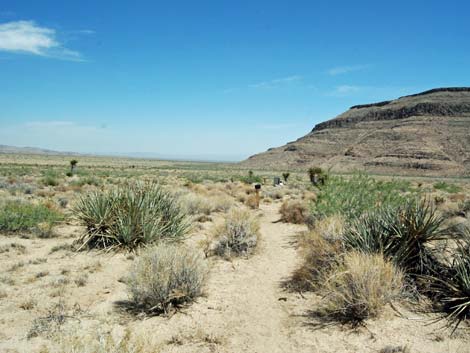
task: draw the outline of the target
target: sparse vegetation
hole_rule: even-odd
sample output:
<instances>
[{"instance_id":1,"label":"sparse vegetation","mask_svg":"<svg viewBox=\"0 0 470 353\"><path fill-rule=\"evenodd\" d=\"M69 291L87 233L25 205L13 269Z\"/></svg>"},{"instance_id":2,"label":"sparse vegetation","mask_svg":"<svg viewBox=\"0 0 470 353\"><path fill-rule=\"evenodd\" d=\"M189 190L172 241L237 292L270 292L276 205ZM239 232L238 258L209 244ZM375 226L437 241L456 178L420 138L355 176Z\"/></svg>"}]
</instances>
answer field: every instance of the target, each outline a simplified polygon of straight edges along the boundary
<instances>
[{"instance_id":1,"label":"sparse vegetation","mask_svg":"<svg viewBox=\"0 0 470 353\"><path fill-rule=\"evenodd\" d=\"M457 193L461 191L461 187L457 186L459 185L451 184L447 183L443 181L442 181L434 184L434 189L444 191L448 193L453 193L451 194Z\"/></svg>"},{"instance_id":2,"label":"sparse vegetation","mask_svg":"<svg viewBox=\"0 0 470 353\"><path fill-rule=\"evenodd\" d=\"M43 204L38 204L38 205L23 201L8 201L0 206L0 231L13 232L28 231L39 230L40 227L50 227L63 219L62 214L55 210L47 207Z\"/></svg>"},{"instance_id":3,"label":"sparse vegetation","mask_svg":"<svg viewBox=\"0 0 470 353\"><path fill-rule=\"evenodd\" d=\"M160 352L160 348L151 343L148 338L142 335L132 334L130 329L128 328L121 337L115 337L111 332L105 332L101 329L97 329L92 335L81 334L80 332L76 332L73 334L60 334L58 337L60 353L107 353L111 352L116 353L156 353Z\"/></svg>"},{"instance_id":4,"label":"sparse vegetation","mask_svg":"<svg viewBox=\"0 0 470 353\"><path fill-rule=\"evenodd\" d=\"M348 222L358 219L362 214L375 209L383 205L392 206L402 204L412 196L405 195L405 191L409 193L413 191L406 182L395 181L385 182L376 180L371 177L364 174L356 174L347 179L343 177L334 176L329 178L327 183L323 186L317 195L317 199L312 208L313 215L317 219L337 214L342 216Z\"/></svg>"},{"instance_id":5,"label":"sparse vegetation","mask_svg":"<svg viewBox=\"0 0 470 353\"><path fill-rule=\"evenodd\" d=\"M192 301L197 297L201 295L207 275L206 266L201 256L196 252L188 248L170 245L161 244L147 250L135 260L126 281L130 295L130 301L132 308L138 310L148 313L158 313L167 312L172 307L179 306Z\"/></svg>"}]
</instances>

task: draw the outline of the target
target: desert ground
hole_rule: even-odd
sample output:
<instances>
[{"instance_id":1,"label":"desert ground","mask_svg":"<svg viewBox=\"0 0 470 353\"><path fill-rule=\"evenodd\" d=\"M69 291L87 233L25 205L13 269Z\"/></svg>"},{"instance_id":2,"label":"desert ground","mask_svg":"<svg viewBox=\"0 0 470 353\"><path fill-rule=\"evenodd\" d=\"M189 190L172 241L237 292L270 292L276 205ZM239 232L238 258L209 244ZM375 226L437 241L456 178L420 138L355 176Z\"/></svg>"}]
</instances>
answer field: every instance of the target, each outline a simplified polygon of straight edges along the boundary
<instances>
[{"instance_id":1,"label":"desert ground","mask_svg":"<svg viewBox=\"0 0 470 353\"><path fill-rule=\"evenodd\" d=\"M318 196L319 188L312 185L306 172L292 171L282 186L273 186L273 176L282 177L282 171L249 171L230 164L216 163L177 162L103 157L12 155L0 155L0 205L16 200L33 205L44 205L61 216L50 227L41 224L26 230L8 230L0 224L0 352L228 352L406 352L459 353L470 352L470 333L465 319L454 332L440 313L427 309L428 302L405 295L384 305L379 314L354 323L322 319L314 313L326 299L321 291L296 289L288 284L303 261L301 238L314 227L307 219L293 220L280 213L282 205L301 204L307 214ZM87 231L74 210L81 197L92 192L101 192L134 181L156 182L176 198L190 221L190 228L178 244L198 252L208 271L201 295L184 304L159 314L129 309L124 305L131 295L125 278L146 247L131 249L79 249L78 239ZM470 216L462 207L470 198L470 179L403 178L376 176L377 181L398 180L411 190L419 188L449 222L467 224ZM241 256L218 256L211 253L210 242L216 229L234 209L245 210L259 225L256 249ZM256 207L254 181L261 184L260 207ZM72 172L69 162L73 157L79 162Z\"/></svg>"}]
</instances>

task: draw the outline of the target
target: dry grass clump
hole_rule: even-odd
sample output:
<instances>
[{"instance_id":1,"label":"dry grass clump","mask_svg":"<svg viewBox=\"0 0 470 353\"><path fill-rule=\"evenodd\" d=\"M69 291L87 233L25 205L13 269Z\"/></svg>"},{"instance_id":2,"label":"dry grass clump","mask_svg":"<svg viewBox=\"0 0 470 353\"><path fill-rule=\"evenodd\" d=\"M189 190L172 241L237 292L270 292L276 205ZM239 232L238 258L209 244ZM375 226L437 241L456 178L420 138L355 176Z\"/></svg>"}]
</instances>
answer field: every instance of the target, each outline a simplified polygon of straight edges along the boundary
<instances>
[{"instance_id":1,"label":"dry grass clump","mask_svg":"<svg viewBox=\"0 0 470 353\"><path fill-rule=\"evenodd\" d=\"M140 256L136 260L132 266L126 281L130 295L130 305L132 309L152 314L166 313L172 307L178 306L190 302L202 294L202 289L207 276L206 264L199 254L188 248L171 245L161 244L147 250Z\"/></svg>"},{"instance_id":2,"label":"dry grass clump","mask_svg":"<svg viewBox=\"0 0 470 353\"><path fill-rule=\"evenodd\" d=\"M342 217L335 215L317 221L313 229L300 235L298 241L300 255L303 260L302 265L296 269L289 280L285 282L285 286L292 290L301 291L309 291L318 289L322 283L324 275L340 262L343 255L344 249L342 238L345 224Z\"/></svg>"},{"instance_id":3,"label":"dry grass clump","mask_svg":"<svg viewBox=\"0 0 470 353\"><path fill-rule=\"evenodd\" d=\"M301 265L284 284L288 289L299 291L309 291L318 289L322 283L324 275L328 272L341 261L344 251L344 247L342 239L345 223L342 217L335 215L320 220L316 222L314 228L307 232L299 234L298 242L300 255L303 260Z\"/></svg>"},{"instance_id":4,"label":"dry grass clump","mask_svg":"<svg viewBox=\"0 0 470 353\"><path fill-rule=\"evenodd\" d=\"M343 263L334 268L325 280L323 291L326 296L317 314L324 318L347 323L357 324L366 319L378 317L382 312L385 306L401 296L403 285L403 273L380 254L365 254L358 252L353 252L345 255Z\"/></svg>"},{"instance_id":5,"label":"dry grass clump","mask_svg":"<svg viewBox=\"0 0 470 353\"><path fill-rule=\"evenodd\" d=\"M126 329L121 336L114 335L110 332L104 332L100 328L98 332L91 335L77 333L73 334L63 334L58 336L59 352L64 353L143 353L157 353L161 351L160 347L156 346L150 342L148 338L142 335L132 334L130 329Z\"/></svg>"},{"instance_id":6,"label":"dry grass clump","mask_svg":"<svg viewBox=\"0 0 470 353\"><path fill-rule=\"evenodd\" d=\"M258 200L256 195L252 194L251 194L247 196L244 202L244 204L248 207L252 209L256 209L258 206Z\"/></svg>"},{"instance_id":7,"label":"dry grass clump","mask_svg":"<svg viewBox=\"0 0 470 353\"><path fill-rule=\"evenodd\" d=\"M247 255L253 252L253 251L257 245L259 236L259 221L248 211L240 209L234 209L228 214L223 223L215 227L212 234L213 242L209 245L210 247L209 251L219 256L227 257Z\"/></svg>"},{"instance_id":8,"label":"dry grass clump","mask_svg":"<svg viewBox=\"0 0 470 353\"><path fill-rule=\"evenodd\" d=\"M322 235L322 237L328 241L333 242L340 241L342 240L342 236L345 230L345 225L346 227L345 220L339 215L334 215L318 220L315 224L314 228L318 233Z\"/></svg>"},{"instance_id":9,"label":"dry grass clump","mask_svg":"<svg viewBox=\"0 0 470 353\"><path fill-rule=\"evenodd\" d=\"M78 241L82 248L86 246L90 248L96 247L109 249L118 247L135 248L141 245L154 243L162 239L177 239L184 235L189 228L189 223L176 198L156 183L142 183L138 182L121 185L108 191L94 191L80 198L74 210L79 221L86 226L86 231Z\"/></svg>"},{"instance_id":10,"label":"dry grass clump","mask_svg":"<svg viewBox=\"0 0 470 353\"><path fill-rule=\"evenodd\" d=\"M299 242L300 248L300 254L303 260L302 266L296 269L291 277L285 284L289 289L300 291L309 291L319 289L323 284L324 276L341 261L343 248L340 241L329 241L317 230L313 230L302 234Z\"/></svg>"},{"instance_id":11,"label":"dry grass clump","mask_svg":"<svg viewBox=\"0 0 470 353\"><path fill-rule=\"evenodd\" d=\"M211 199L212 206L214 211L219 212L227 212L233 207L234 203L233 199L230 197L226 195L219 195L212 198Z\"/></svg>"},{"instance_id":12,"label":"dry grass clump","mask_svg":"<svg viewBox=\"0 0 470 353\"><path fill-rule=\"evenodd\" d=\"M281 215L281 220L288 223L301 224L305 223L308 216L308 209L306 205L302 202L298 200L287 200L282 203L279 211Z\"/></svg>"}]
</instances>

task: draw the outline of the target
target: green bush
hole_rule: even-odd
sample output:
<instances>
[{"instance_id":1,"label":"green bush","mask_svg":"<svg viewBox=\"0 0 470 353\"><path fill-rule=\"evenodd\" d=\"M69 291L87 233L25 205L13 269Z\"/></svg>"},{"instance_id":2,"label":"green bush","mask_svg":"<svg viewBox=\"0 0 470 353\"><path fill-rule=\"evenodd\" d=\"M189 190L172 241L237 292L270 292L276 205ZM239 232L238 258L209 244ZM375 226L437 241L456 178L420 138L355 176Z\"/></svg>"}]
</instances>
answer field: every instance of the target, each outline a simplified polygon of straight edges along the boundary
<instances>
[{"instance_id":1,"label":"green bush","mask_svg":"<svg viewBox=\"0 0 470 353\"><path fill-rule=\"evenodd\" d=\"M45 225L51 226L53 224L63 219L62 214L55 210L49 208L42 204L37 205L20 201L8 201L0 207L0 231L14 232L29 231L45 227Z\"/></svg>"},{"instance_id":2,"label":"green bush","mask_svg":"<svg viewBox=\"0 0 470 353\"><path fill-rule=\"evenodd\" d=\"M434 186L433 184L434 189L444 191L448 193L456 193L461 191L461 187L454 184L450 184L442 181L442 182L435 183Z\"/></svg>"},{"instance_id":3,"label":"green bush","mask_svg":"<svg viewBox=\"0 0 470 353\"><path fill-rule=\"evenodd\" d=\"M168 192L163 190L160 185L153 183L139 183L123 184L107 191L95 191L81 197L78 201L74 209L77 218L86 228L86 232L80 237L79 241L83 246L105 248L121 247L134 248L144 244L154 243L161 239L177 239L184 235L190 227L185 214L181 209L176 199Z\"/></svg>"},{"instance_id":4,"label":"green bush","mask_svg":"<svg viewBox=\"0 0 470 353\"><path fill-rule=\"evenodd\" d=\"M325 185L321 187L316 200L312 208L312 213L315 218L323 218L337 214L343 216L347 223L358 218L363 214L376 208L382 205L387 205L391 206L401 204L410 198L402 193L412 191L408 183L404 182L396 181L385 182L376 180L371 177L364 174L356 174L348 178L333 176L328 179Z\"/></svg>"},{"instance_id":5,"label":"green bush","mask_svg":"<svg viewBox=\"0 0 470 353\"><path fill-rule=\"evenodd\" d=\"M238 179L239 180L244 183L246 184L261 183L262 183L262 178L259 176L255 175L253 171L250 170L247 176L239 176Z\"/></svg>"},{"instance_id":6,"label":"green bush","mask_svg":"<svg viewBox=\"0 0 470 353\"><path fill-rule=\"evenodd\" d=\"M72 182L71 185L75 185L80 186L89 185L100 186L101 184L101 180L98 178L94 176L93 176L85 175L87 176L82 176L77 180Z\"/></svg>"},{"instance_id":7,"label":"green bush","mask_svg":"<svg viewBox=\"0 0 470 353\"><path fill-rule=\"evenodd\" d=\"M179 247L172 245L161 244L153 248L148 249L145 253L138 257L134 263L126 280L131 299L132 307L148 313L156 313L167 312L169 308L183 304L191 301L202 294L202 288L207 276L207 271L206 266L201 256L193 250L183 247Z\"/></svg>"},{"instance_id":8,"label":"green bush","mask_svg":"<svg viewBox=\"0 0 470 353\"><path fill-rule=\"evenodd\" d=\"M55 186L59 185L59 181L57 180L58 176L58 175L54 170L50 169L45 172L43 178L41 179L41 183L46 186Z\"/></svg>"}]
</instances>

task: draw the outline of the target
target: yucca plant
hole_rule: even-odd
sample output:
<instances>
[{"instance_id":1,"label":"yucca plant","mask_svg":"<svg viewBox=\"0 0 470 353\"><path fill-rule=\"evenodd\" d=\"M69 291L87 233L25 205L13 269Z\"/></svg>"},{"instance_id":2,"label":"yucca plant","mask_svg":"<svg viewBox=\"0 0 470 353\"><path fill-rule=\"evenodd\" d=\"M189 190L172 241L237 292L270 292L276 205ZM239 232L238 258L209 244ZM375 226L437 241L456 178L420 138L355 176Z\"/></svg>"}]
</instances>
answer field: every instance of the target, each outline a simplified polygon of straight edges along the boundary
<instances>
[{"instance_id":1,"label":"yucca plant","mask_svg":"<svg viewBox=\"0 0 470 353\"><path fill-rule=\"evenodd\" d=\"M438 241L453 238L452 230L444 226L444 219L436 213L436 211L428 200L411 200L402 205L393 207L384 206L377 211L367 213L353 223L351 228L344 233L344 240L346 247L368 253L382 253L393 261L412 277L419 275L428 274L440 266L436 258L437 247ZM429 246L432 242L434 246Z\"/></svg>"},{"instance_id":2,"label":"yucca plant","mask_svg":"<svg viewBox=\"0 0 470 353\"><path fill-rule=\"evenodd\" d=\"M462 321L470 318L470 255L457 255L451 268L450 275L442 277L444 278L433 277L434 282L433 289L438 296L436 300L440 309L448 320L449 326L453 326L453 333Z\"/></svg>"},{"instance_id":3,"label":"yucca plant","mask_svg":"<svg viewBox=\"0 0 470 353\"><path fill-rule=\"evenodd\" d=\"M154 243L161 239L176 239L185 234L189 227L188 221L185 214L181 209L178 202L169 192L165 191L157 183L142 183L138 182L122 185L107 191L94 191L80 198L74 209L77 218L86 228L86 232L79 238L82 247L110 249L116 247L123 247L132 249L144 244Z\"/></svg>"},{"instance_id":4,"label":"yucca plant","mask_svg":"<svg viewBox=\"0 0 470 353\"><path fill-rule=\"evenodd\" d=\"M437 305L437 309L443 313L443 317L447 318L449 327L453 327L452 333L456 330L462 321L470 318L470 229L467 227L459 227L457 230L460 237L457 242L457 250L449 267L443 267L443 271L437 271L431 276L426 277L432 282L430 294Z\"/></svg>"}]
</instances>

